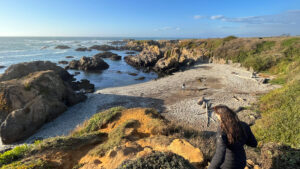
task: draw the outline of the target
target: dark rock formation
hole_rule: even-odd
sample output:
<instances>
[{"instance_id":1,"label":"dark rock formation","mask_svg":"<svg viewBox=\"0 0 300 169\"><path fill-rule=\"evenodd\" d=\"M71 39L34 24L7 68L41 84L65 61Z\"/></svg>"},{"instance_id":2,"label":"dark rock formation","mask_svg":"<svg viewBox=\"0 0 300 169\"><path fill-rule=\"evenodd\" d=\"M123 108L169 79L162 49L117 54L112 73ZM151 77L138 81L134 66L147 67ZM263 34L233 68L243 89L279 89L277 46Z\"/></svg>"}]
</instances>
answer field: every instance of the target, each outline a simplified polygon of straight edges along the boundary
<instances>
[{"instance_id":1,"label":"dark rock formation","mask_svg":"<svg viewBox=\"0 0 300 169\"><path fill-rule=\"evenodd\" d=\"M0 69L5 68L5 66L0 65Z\"/></svg>"},{"instance_id":2,"label":"dark rock formation","mask_svg":"<svg viewBox=\"0 0 300 169\"><path fill-rule=\"evenodd\" d=\"M80 47L74 50L79 51L90 51L92 50L85 47Z\"/></svg>"},{"instance_id":3,"label":"dark rock formation","mask_svg":"<svg viewBox=\"0 0 300 169\"><path fill-rule=\"evenodd\" d=\"M54 48L56 49L69 49L70 47L66 45L59 45Z\"/></svg>"},{"instance_id":4,"label":"dark rock formation","mask_svg":"<svg viewBox=\"0 0 300 169\"><path fill-rule=\"evenodd\" d=\"M62 64L68 64L68 61L60 61L57 63Z\"/></svg>"},{"instance_id":5,"label":"dark rock formation","mask_svg":"<svg viewBox=\"0 0 300 169\"><path fill-rule=\"evenodd\" d=\"M88 71L95 71L107 69L109 68L109 66L104 60L99 57L83 57L79 60L72 60L66 68L68 69L72 69Z\"/></svg>"},{"instance_id":6,"label":"dark rock formation","mask_svg":"<svg viewBox=\"0 0 300 169\"><path fill-rule=\"evenodd\" d=\"M113 46L107 45L94 45L89 48L91 50L108 51L111 50L116 50L117 48Z\"/></svg>"},{"instance_id":7,"label":"dark rock formation","mask_svg":"<svg viewBox=\"0 0 300 169\"><path fill-rule=\"evenodd\" d=\"M93 56L93 57L98 58L108 58L115 61L120 60L121 60L121 56L118 55L114 53L110 52L102 52L104 53L99 53Z\"/></svg>"},{"instance_id":8,"label":"dark rock formation","mask_svg":"<svg viewBox=\"0 0 300 169\"><path fill-rule=\"evenodd\" d=\"M135 52L129 51L130 52L126 52L125 54L129 54L130 55L135 54Z\"/></svg>"},{"instance_id":9,"label":"dark rock formation","mask_svg":"<svg viewBox=\"0 0 300 169\"><path fill-rule=\"evenodd\" d=\"M79 73L81 72L78 71L74 72L74 76L81 74Z\"/></svg>"},{"instance_id":10,"label":"dark rock formation","mask_svg":"<svg viewBox=\"0 0 300 169\"><path fill-rule=\"evenodd\" d=\"M142 77L137 78L134 80L144 80L146 78L142 76Z\"/></svg>"},{"instance_id":11,"label":"dark rock formation","mask_svg":"<svg viewBox=\"0 0 300 169\"><path fill-rule=\"evenodd\" d=\"M0 87L0 135L3 143L8 144L27 138L45 123L53 119L66 110L68 106L73 105L85 99L87 97L82 94L77 94L72 90L70 77L71 79L72 77L67 71L51 62L44 62L36 61L38 62L23 63L10 66L2 76L1 74Z\"/></svg>"},{"instance_id":12,"label":"dark rock formation","mask_svg":"<svg viewBox=\"0 0 300 169\"><path fill-rule=\"evenodd\" d=\"M127 73L132 76L137 76L139 74L135 73Z\"/></svg>"},{"instance_id":13,"label":"dark rock formation","mask_svg":"<svg viewBox=\"0 0 300 169\"><path fill-rule=\"evenodd\" d=\"M66 58L74 58L74 56L66 56Z\"/></svg>"},{"instance_id":14,"label":"dark rock formation","mask_svg":"<svg viewBox=\"0 0 300 169\"><path fill-rule=\"evenodd\" d=\"M80 80L82 81L73 82L72 84L72 88L75 90L81 90L83 89L85 93L90 93L94 92L95 88L94 84L91 84L89 80L85 79Z\"/></svg>"}]
</instances>

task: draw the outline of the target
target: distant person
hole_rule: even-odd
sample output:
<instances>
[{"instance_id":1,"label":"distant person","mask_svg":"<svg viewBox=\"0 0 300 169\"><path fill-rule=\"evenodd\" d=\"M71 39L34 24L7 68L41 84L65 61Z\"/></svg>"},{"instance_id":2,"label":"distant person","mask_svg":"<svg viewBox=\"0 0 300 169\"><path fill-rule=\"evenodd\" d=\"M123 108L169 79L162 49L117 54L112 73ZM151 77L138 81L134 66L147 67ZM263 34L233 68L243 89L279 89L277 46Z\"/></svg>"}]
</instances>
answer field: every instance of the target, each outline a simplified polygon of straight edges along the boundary
<instances>
[{"instance_id":1,"label":"distant person","mask_svg":"<svg viewBox=\"0 0 300 169\"><path fill-rule=\"evenodd\" d=\"M184 82L181 87L182 89L183 90L184 90L186 86Z\"/></svg>"},{"instance_id":2,"label":"distant person","mask_svg":"<svg viewBox=\"0 0 300 169\"><path fill-rule=\"evenodd\" d=\"M257 142L249 126L244 122L239 121L238 117L237 117L236 113L226 106L222 105L214 106L214 111L220 122L220 126L217 133L217 139L216 152L208 168L209 169L244 169L246 165L246 154L243 146L246 145L253 147L257 147Z\"/></svg>"}]
</instances>

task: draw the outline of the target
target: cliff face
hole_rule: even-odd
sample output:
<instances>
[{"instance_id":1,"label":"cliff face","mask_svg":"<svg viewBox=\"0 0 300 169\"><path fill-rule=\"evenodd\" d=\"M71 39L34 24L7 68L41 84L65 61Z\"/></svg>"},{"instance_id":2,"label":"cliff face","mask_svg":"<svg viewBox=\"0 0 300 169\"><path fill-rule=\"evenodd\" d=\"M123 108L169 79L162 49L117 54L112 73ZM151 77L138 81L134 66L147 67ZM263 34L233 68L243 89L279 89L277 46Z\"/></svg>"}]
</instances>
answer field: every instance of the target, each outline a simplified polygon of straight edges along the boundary
<instances>
[{"instance_id":1,"label":"cliff face","mask_svg":"<svg viewBox=\"0 0 300 169\"><path fill-rule=\"evenodd\" d=\"M142 52L135 56L127 56L125 60L130 65L140 68L145 68L149 70L153 70L161 74L169 74L183 68L188 67L194 63L209 63L213 62L218 63L223 63L234 62L239 63L243 66L256 71L261 71L266 70L275 65L277 61L284 58L286 47L281 44L289 38L244 38L228 37L221 39L205 39L189 40L167 41L166 40L160 41L131 41L129 46L139 46L143 48Z\"/></svg>"}]
</instances>

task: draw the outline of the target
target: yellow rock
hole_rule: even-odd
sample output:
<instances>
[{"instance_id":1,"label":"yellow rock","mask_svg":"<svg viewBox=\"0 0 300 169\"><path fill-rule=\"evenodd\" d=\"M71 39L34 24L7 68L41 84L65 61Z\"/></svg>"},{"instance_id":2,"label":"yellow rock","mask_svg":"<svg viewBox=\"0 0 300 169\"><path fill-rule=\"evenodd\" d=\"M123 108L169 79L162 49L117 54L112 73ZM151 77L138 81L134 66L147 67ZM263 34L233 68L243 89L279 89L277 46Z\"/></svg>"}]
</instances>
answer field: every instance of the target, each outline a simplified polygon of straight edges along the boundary
<instances>
[{"instance_id":1,"label":"yellow rock","mask_svg":"<svg viewBox=\"0 0 300 169\"><path fill-rule=\"evenodd\" d=\"M253 169L262 169L257 165L255 165Z\"/></svg>"},{"instance_id":2,"label":"yellow rock","mask_svg":"<svg viewBox=\"0 0 300 169\"><path fill-rule=\"evenodd\" d=\"M179 155L183 157L190 162L196 164L200 164L204 162L204 160L203 153L199 150L201 149L196 148L190 144L190 143L183 139L174 139L171 144L168 146L168 150Z\"/></svg>"}]
</instances>

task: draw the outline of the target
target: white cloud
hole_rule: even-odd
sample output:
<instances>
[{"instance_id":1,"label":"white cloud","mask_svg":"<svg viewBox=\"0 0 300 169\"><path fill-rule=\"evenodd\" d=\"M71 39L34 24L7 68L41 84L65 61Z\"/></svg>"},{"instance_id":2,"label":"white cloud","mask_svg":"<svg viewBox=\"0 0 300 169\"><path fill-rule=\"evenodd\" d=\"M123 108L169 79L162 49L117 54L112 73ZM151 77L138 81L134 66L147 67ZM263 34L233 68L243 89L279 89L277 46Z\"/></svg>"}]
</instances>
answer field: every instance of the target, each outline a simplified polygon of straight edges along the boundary
<instances>
[{"instance_id":1,"label":"white cloud","mask_svg":"<svg viewBox=\"0 0 300 169\"><path fill-rule=\"evenodd\" d=\"M222 15L213 15L215 16L211 16L210 19L214 20L223 19L225 17Z\"/></svg>"},{"instance_id":2,"label":"white cloud","mask_svg":"<svg viewBox=\"0 0 300 169\"><path fill-rule=\"evenodd\" d=\"M278 14L270 15L257 16L237 17L227 17L222 15L218 15L212 16L209 18L212 20L220 20L226 22L240 23L255 24L300 24L300 10L292 10L294 11L289 11Z\"/></svg>"}]
</instances>

